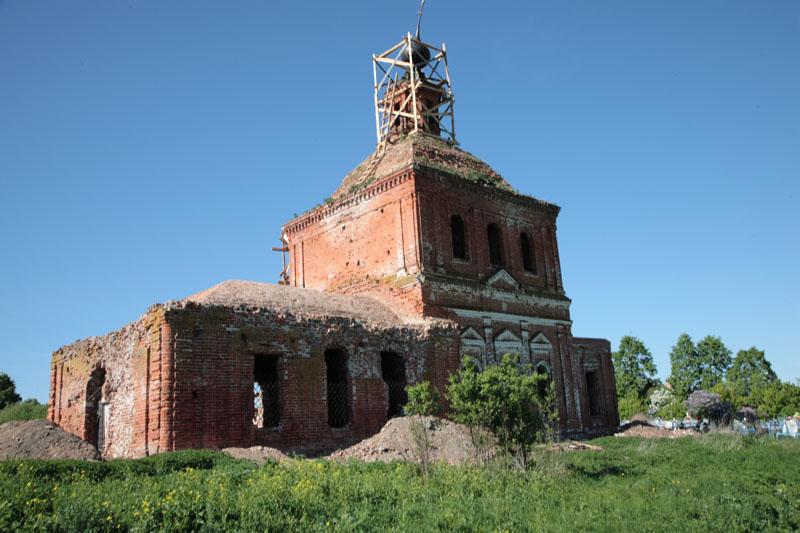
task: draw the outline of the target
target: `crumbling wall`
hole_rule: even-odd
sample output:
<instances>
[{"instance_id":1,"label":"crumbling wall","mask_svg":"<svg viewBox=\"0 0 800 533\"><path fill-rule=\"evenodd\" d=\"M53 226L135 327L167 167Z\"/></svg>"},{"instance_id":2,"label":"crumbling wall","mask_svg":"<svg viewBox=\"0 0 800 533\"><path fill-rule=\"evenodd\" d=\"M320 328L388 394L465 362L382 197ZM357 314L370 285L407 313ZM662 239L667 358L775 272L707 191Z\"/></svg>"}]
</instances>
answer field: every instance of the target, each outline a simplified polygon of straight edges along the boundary
<instances>
[{"instance_id":1,"label":"crumbling wall","mask_svg":"<svg viewBox=\"0 0 800 533\"><path fill-rule=\"evenodd\" d=\"M158 354L158 340L161 326L158 315L149 313L121 329L102 337L91 337L61 348L53 353L51 364L51 381L48 419L88 442L102 445L100 451L104 457L128 457L146 455L145 422L148 417L148 361ZM96 377L102 375L102 386L99 391L91 381L93 372ZM97 438L98 425L101 432L99 442Z\"/></svg>"},{"instance_id":2,"label":"crumbling wall","mask_svg":"<svg viewBox=\"0 0 800 533\"><path fill-rule=\"evenodd\" d=\"M604 433L613 432L619 425L619 420L615 379L610 343L607 339L587 338L574 338L573 342L580 361L583 381L580 382L583 400L587 406L591 404L586 380L589 373L595 373L598 381L597 398L599 405L599 412L593 417L587 408L583 421L588 433Z\"/></svg>"},{"instance_id":3,"label":"crumbling wall","mask_svg":"<svg viewBox=\"0 0 800 533\"><path fill-rule=\"evenodd\" d=\"M175 360L174 374L171 449L266 445L286 450L317 450L349 444L375 434L387 420L388 388L381 376L380 351L390 351L404 357L408 383L430 378L443 389L450 368L457 364L458 358L453 325L431 325L375 324L355 319L332 316L302 317L277 309L267 309L248 306L227 307L187 302L166 307L166 319L171 327ZM278 427L258 427L254 422L254 362L257 355L278 356L282 412ZM328 424L328 409L324 352L331 347L342 351L347 357L351 416L345 428L331 428Z\"/></svg>"}]
</instances>

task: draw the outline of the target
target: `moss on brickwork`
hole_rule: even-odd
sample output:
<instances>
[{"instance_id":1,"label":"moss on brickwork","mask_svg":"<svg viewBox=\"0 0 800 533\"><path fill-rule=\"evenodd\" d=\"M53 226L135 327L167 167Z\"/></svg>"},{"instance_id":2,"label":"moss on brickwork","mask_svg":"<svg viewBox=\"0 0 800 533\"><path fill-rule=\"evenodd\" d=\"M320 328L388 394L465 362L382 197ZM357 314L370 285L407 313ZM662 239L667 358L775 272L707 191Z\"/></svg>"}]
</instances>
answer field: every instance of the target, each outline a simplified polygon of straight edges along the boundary
<instances>
[{"instance_id":1,"label":"moss on brickwork","mask_svg":"<svg viewBox=\"0 0 800 533\"><path fill-rule=\"evenodd\" d=\"M321 353L320 355L308 358L298 357L290 359L290 365L292 366L294 375L298 385L298 390L302 393L306 391L313 391L316 387L320 387L324 376L324 358Z\"/></svg>"},{"instance_id":2,"label":"moss on brickwork","mask_svg":"<svg viewBox=\"0 0 800 533\"><path fill-rule=\"evenodd\" d=\"M289 348L295 355L299 355L299 348L300 350L299 342L302 337L301 333L295 330L290 329L286 331L287 340L287 344Z\"/></svg>"}]
</instances>

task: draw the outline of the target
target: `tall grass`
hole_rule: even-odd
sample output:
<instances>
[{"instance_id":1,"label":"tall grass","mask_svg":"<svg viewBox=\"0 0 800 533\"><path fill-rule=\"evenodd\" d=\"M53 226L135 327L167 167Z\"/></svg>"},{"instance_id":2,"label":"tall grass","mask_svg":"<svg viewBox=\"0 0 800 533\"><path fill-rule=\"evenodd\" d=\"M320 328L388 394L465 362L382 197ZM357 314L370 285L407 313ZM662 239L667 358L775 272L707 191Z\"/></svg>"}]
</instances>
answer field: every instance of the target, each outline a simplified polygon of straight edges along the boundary
<instances>
[{"instance_id":1,"label":"tall grass","mask_svg":"<svg viewBox=\"0 0 800 533\"><path fill-rule=\"evenodd\" d=\"M47 414L48 406L36 403L32 403L26 401L7 406L0 410L0 425L10 421L30 421L30 420L46 418Z\"/></svg>"},{"instance_id":2,"label":"tall grass","mask_svg":"<svg viewBox=\"0 0 800 533\"><path fill-rule=\"evenodd\" d=\"M797 530L800 526L800 442L742 437L734 447L726 434L700 438L665 439L605 438L591 442L605 448L601 451L565 451L556 459L559 467L551 473L546 469L524 473L502 469L433 464L427 483L416 464L294 460L260 466L211 452L180 452L139 460L86 463L74 461L9 461L0 464L0 531L622 531L728 531Z\"/></svg>"}]
</instances>

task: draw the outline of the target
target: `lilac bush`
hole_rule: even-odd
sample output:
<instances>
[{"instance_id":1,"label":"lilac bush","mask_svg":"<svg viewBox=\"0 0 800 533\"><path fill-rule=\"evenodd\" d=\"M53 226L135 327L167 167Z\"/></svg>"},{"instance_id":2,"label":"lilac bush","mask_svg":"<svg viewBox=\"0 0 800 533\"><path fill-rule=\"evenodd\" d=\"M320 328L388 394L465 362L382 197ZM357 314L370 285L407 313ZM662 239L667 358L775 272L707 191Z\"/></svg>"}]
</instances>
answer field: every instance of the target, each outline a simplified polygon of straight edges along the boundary
<instances>
[{"instance_id":1,"label":"lilac bush","mask_svg":"<svg viewBox=\"0 0 800 533\"><path fill-rule=\"evenodd\" d=\"M697 419L707 419L714 422L718 422L723 421L730 417L733 405L728 402L721 401L721 397L718 393L713 393L702 390L695 390L684 403L685 406L691 416Z\"/></svg>"}]
</instances>

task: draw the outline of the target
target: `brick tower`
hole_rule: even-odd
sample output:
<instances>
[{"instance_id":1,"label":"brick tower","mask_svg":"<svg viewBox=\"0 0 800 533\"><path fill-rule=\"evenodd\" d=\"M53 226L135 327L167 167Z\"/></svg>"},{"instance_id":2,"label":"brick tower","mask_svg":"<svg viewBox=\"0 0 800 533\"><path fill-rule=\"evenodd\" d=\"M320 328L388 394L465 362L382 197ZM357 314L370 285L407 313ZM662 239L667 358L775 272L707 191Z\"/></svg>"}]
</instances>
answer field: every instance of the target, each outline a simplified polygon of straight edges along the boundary
<instances>
[{"instance_id":1,"label":"brick tower","mask_svg":"<svg viewBox=\"0 0 800 533\"><path fill-rule=\"evenodd\" d=\"M446 318L461 326L460 355L473 358L483 367L498 362L505 352L519 353L521 361L551 375L555 383L563 429L570 434L617 426L616 400L608 340L575 338L571 334L570 303L563 288L556 233L558 206L518 192L488 165L459 147L454 135L453 104L445 47L437 48L407 36L397 45L373 59L375 74L375 102L378 145L375 152L345 177L328 202L286 223L282 229L292 268L287 281L294 286L349 294L370 293L389 299L420 317Z\"/></svg>"}]
</instances>

